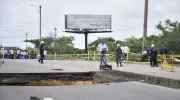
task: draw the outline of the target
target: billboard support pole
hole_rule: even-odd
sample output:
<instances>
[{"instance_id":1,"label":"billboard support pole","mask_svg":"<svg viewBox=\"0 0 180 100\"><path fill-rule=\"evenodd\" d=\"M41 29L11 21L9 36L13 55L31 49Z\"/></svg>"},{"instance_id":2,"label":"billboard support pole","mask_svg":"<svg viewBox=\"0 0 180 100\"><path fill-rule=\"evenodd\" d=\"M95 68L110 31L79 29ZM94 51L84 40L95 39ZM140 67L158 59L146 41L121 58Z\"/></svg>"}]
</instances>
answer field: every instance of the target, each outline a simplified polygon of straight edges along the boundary
<instances>
[{"instance_id":1,"label":"billboard support pole","mask_svg":"<svg viewBox=\"0 0 180 100\"><path fill-rule=\"evenodd\" d=\"M85 53L89 53L88 52L87 48L88 50L87 46L88 48L88 42L87 44L88 40L88 33L86 29L84 33L85 37Z\"/></svg>"}]
</instances>

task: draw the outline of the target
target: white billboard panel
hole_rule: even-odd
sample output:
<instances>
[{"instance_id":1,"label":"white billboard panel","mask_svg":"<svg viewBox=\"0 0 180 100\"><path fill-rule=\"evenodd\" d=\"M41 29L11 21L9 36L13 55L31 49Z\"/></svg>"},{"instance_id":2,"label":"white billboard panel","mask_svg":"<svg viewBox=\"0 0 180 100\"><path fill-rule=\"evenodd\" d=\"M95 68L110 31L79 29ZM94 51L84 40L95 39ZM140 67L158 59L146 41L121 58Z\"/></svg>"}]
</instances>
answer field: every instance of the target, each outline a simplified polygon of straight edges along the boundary
<instances>
[{"instance_id":1,"label":"white billboard panel","mask_svg":"<svg viewBox=\"0 0 180 100\"><path fill-rule=\"evenodd\" d=\"M111 29L111 15L91 15L75 14L68 14L70 15L65 15L65 28L68 29Z\"/></svg>"}]
</instances>

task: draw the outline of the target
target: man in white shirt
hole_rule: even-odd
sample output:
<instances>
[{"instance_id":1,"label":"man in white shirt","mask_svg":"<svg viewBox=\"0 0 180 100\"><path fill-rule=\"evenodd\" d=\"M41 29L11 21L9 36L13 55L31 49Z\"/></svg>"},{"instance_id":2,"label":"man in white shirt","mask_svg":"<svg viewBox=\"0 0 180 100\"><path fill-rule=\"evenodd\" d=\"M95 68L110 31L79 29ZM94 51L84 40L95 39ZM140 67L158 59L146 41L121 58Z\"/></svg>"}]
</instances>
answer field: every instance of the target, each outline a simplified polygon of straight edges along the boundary
<instances>
[{"instance_id":1,"label":"man in white shirt","mask_svg":"<svg viewBox=\"0 0 180 100\"><path fill-rule=\"evenodd\" d=\"M106 63L106 62L105 60L104 62L104 57L106 61L106 55L106 54L108 50L108 48L106 44L105 45L105 41L103 37L101 40L101 43L98 45L97 50L99 52L100 58L100 65L102 65L102 62Z\"/></svg>"},{"instance_id":2,"label":"man in white shirt","mask_svg":"<svg viewBox=\"0 0 180 100\"><path fill-rule=\"evenodd\" d=\"M130 51L128 46L125 46L124 49L124 61L126 61L127 55L129 52Z\"/></svg>"},{"instance_id":3,"label":"man in white shirt","mask_svg":"<svg viewBox=\"0 0 180 100\"><path fill-rule=\"evenodd\" d=\"M44 58L46 59L47 58L46 53L47 55L47 51L45 50L44 50Z\"/></svg>"},{"instance_id":4,"label":"man in white shirt","mask_svg":"<svg viewBox=\"0 0 180 100\"><path fill-rule=\"evenodd\" d=\"M0 54L0 58L3 58L3 48L1 48Z\"/></svg>"},{"instance_id":5,"label":"man in white shirt","mask_svg":"<svg viewBox=\"0 0 180 100\"><path fill-rule=\"evenodd\" d=\"M17 59L20 59L20 50L17 50Z\"/></svg>"},{"instance_id":6,"label":"man in white shirt","mask_svg":"<svg viewBox=\"0 0 180 100\"><path fill-rule=\"evenodd\" d=\"M20 59L23 59L23 51L21 49L20 54Z\"/></svg>"},{"instance_id":7,"label":"man in white shirt","mask_svg":"<svg viewBox=\"0 0 180 100\"><path fill-rule=\"evenodd\" d=\"M121 59L123 62L125 58L124 54L125 56L124 50L124 46L122 46L120 47L122 51L122 55Z\"/></svg>"},{"instance_id":8,"label":"man in white shirt","mask_svg":"<svg viewBox=\"0 0 180 100\"><path fill-rule=\"evenodd\" d=\"M23 54L23 58L26 59L26 51L24 50Z\"/></svg>"},{"instance_id":9,"label":"man in white shirt","mask_svg":"<svg viewBox=\"0 0 180 100\"><path fill-rule=\"evenodd\" d=\"M14 57L14 51L12 50L10 50L11 58L12 60Z\"/></svg>"},{"instance_id":10,"label":"man in white shirt","mask_svg":"<svg viewBox=\"0 0 180 100\"><path fill-rule=\"evenodd\" d=\"M119 47L121 48L123 54L124 52L124 46Z\"/></svg>"}]
</instances>

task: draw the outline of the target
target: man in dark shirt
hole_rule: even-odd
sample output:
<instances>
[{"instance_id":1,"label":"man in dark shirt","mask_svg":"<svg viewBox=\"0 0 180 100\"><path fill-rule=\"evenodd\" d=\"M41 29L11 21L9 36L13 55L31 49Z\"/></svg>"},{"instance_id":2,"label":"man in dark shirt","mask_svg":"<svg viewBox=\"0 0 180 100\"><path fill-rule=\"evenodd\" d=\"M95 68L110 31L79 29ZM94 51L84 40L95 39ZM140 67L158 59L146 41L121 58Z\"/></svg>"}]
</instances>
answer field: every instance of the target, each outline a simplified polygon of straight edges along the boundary
<instances>
[{"instance_id":1,"label":"man in dark shirt","mask_svg":"<svg viewBox=\"0 0 180 100\"><path fill-rule=\"evenodd\" d=\"M163 54L167 55L168 53L167 49L164 47L164 46L163 44L160 50L160 54L163 55Z\"/></svg>"},{"instance_id":2,"label":"man in dark shirt","mask_svg":"<svg viewBox=\"0 0 180 100\"><path fill-rule=\"evenodd\" d=\"M155 45L153 43L151 46L152 49L150 53L150 61L151 67L156 67L154 66L158 67L157 58L158 53L156 49L155 50Z\"/></svg>"},{"instance_id":3,"label":"man in dark shirt","mask_svg":"<svg viewBox=\"0 0 180 100\"><path fill-rule=\"evenodd\" d=\"M124 66L122 64L121 56L122 58L122 49L121 49L119 44L117 44L117 47L115 53L116 51L116 59L117 67L119 67L119 63L120 63L120 67Z\"/></svg>"},{"instance_id":4,"label":"man in dark shirt","mask_svg":"<svg viewBox=\"0 0 180 100\"><path fill-rule=\"evenodd\" d=\"M39 61L38 59L39 63L44 64L43 62L44 56L44 41L41 41L41 44L39 49L40 53L40 58Z\"/></svg>"}]
</instances>

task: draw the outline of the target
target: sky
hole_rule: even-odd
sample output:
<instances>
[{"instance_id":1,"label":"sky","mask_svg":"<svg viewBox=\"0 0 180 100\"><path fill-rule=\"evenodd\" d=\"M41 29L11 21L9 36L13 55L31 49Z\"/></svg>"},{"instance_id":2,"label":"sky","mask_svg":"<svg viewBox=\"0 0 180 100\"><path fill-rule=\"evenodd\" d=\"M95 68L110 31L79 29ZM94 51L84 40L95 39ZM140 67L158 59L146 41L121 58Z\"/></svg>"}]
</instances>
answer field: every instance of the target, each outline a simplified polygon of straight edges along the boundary
<instances>
[{"instance_id":1,"label":"sky","mask_svg":"<svg viewBox=\"0 0 180 100\"><path fill-rule=\"evenodd\" d=\"M97 37L108 37L110 36L118 40L123 40L126 38L133 36L138 38L143 36L143 26L144 10L144 6L145 0L0 0L0 43L4 46L15 46L23 48L26 46L24 42L22 42L26 37L25 33L28 33L27 39L32 39L39 38L39 14L37 10L39 5L43 6L42 7L42 37L48 36L49 34L54 32L54 28L57 27L57 36L75 36L75 47L80 48L84 48L84 35L75 34L71 33L65 33L64 16L66 14L108 14L112 15L112 33L88 34L88 43L92 42L92 41L97 39ZM159 34L158 30L156 30L155 26L159 21L163 21L166 19L176 20L180 20L180 13L178 13L180 8L180 0L149 0L148 27L147 31L148 35L155 34ZM28 46L32 46L32 44L28 43ZM29 6L34 5L35 7Z\"/></svg>"}]
</instances>

